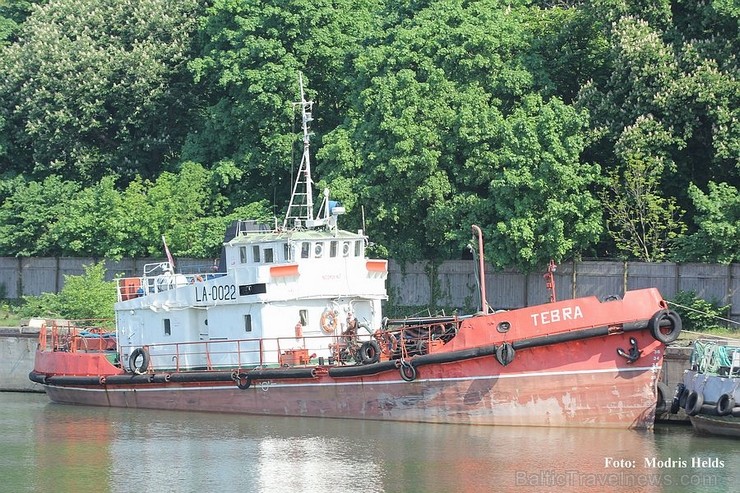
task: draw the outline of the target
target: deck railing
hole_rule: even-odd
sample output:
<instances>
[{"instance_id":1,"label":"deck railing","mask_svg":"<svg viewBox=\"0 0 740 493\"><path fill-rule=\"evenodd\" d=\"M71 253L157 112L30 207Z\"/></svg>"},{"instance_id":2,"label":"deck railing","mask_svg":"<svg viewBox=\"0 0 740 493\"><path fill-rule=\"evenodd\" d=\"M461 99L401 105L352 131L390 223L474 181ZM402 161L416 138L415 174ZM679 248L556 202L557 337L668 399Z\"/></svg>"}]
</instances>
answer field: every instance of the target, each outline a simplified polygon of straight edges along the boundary
<instances>
[{"instance_id":1,"label":"deck railing","mask_svg":"<svg viewBox=\"0 0 740 493\"><path fill-rule=\"evenodd\" d=\"M457 321L449 320L444 323L417 323L412 326L397 327L361 337L355 334L346 334L269 338L253 338L233 340L215 340L149 344L144 346L128 344L118 344L114 332L105 326L111 321L97 320L73 320L63 322L51 321L41 327L39 334L39 350L44 351L85 352L115 352L121 355L122 368L129 371L128 355L137 349L144 349L150 360L147 370L155 371L222 370L226 368L236 370L259 367L272 367L324 365L352 365L361 363L360 347L374 340L379 350L379 360L407 359L415 355L436 352L453 336L457 328Z\"/></svg>"}]
</instances>

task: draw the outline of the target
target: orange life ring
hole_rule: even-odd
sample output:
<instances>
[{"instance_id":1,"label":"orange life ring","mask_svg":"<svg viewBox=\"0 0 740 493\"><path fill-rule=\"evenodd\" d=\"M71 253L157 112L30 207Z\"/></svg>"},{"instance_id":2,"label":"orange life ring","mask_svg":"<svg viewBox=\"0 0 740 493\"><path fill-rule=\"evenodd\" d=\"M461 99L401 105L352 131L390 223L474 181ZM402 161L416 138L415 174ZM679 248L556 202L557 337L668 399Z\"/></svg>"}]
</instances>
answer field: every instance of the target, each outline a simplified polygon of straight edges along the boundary
<instances>
[{"instance_id":1,"label":"orange life ring","mask_svg":"<svg viewBox=\"0 0 740 493\"><path fill-rule=\"evenodd\" d=\"M320 321L321 327L324 333L328 334L332 334L336 331L338 324L338 318L336 312L327 308L322 314Z\"/></svg>"}]
</instances>

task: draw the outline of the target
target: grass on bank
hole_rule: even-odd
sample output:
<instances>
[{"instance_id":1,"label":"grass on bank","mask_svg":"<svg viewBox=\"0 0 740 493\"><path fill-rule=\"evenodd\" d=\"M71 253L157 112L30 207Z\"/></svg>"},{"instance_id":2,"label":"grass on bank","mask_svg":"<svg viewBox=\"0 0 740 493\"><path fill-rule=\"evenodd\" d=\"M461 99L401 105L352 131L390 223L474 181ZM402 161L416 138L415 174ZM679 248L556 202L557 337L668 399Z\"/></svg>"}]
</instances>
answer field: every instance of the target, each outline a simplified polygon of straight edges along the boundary
<instances>
[{"instance_id":1,"label":"grass on bank","mask_svg":"<svg viewBox=\"0 0 740 493\"><path fill-rule=\"evenodd\" d=\"M20 327L22 322L26 320L19 312L20 307L24 304L24 300L10 300L6 299L4 300L0 300L0 327Z\"/></svg>"}]
</instances>

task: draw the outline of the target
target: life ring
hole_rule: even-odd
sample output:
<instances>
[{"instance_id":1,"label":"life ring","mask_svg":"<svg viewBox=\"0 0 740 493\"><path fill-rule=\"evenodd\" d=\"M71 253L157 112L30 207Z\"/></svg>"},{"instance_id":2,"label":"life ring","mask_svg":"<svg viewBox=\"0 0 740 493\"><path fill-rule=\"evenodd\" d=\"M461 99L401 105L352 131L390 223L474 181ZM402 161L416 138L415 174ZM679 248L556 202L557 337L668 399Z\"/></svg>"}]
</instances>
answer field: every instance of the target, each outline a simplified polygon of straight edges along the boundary
<instances>
[{"instance_id":1,"label":"life ring","mask_svg":"<svg viewBox=\"0 0 740 493\"><path fill-rule=\"evenodd\" d=\"M404 381L410 382L416 379L417 375L417 371L416 368L406 361L402 361L399 370L401 377Z\"/></svg>"},{"instance_id":2,"label":"life ring","mask_svg":"<svg viewBox=\"0 0 740 493\"><path fill-rule=\"evenodd\" d=\"M506 366L514 360L516 351L510 343L506 342L500 346L496 348L496 358L502 366Z\"/></svg>"},{"instance_id":3,"label":"life ring","mask_svg":"<svg viewBox=\"0 0 740 493\"><path fill-rule=\"evenodd\" d=\"M654 338L664 344L671 343L677 339L682 329L682 322L680 317L675 311L669 310L662 310L655 313L648 322L648 326ZM669 324L665 332L666 328L661 327L663 321L667 320Z\"/></svg>"},{"instance_id":4,"label":"life ring","mask_svg":"<svg viewBox=\"0 0 740 493\"><path fill-rule=\"evenodd\" d=\"M704 400L703 395L695 391L691 391L687 398L685 410L688 416L694 416L700 413Z\"/></svg>"},{"instance_id":5,"label":"life ring","mask_svg":"<svg viewBox=\"0 0 740 493\"><path fill-rule=\"evenodd\" d=\"M148 352L142 348L137 348L130 354L129 361L129 368L133 373L138 374L143 374L148 369L150 358ZM141 363L137 365L137 361L141 356Z\"/></svg>"},{"instance_id":6,"label":"life ring","mask_svg":"<svg viewBox=\"0 0 740 493\"><path fill-rule=\"evenodd\" d=\"M363 364L371 364L378 363L380 359L380 347L377 341L372 340L363 342L359 350L360 357Z\"/></svg>"},{"instance_id":7,"label":"life ring","mask_svg":"<svg viewBox=\"0 0 740 493\"><path fill-rule=\"evenodd\" d=\"M662 414L666 412L667 408L666 396L667 396L669 392L669 388L666 384L662 382L658 382L656 386L656 414Z\"/></svg>"},{"instance_id":8,"label":"life ring","mask_svg":"<svg viewBox=\"0 0 740 493\"><path fill-rule=\"evenodd\" d=\"M322 331L327 334L332 334L336 331L338 324L338 319L337 314L334 310L326 309L322 314L320 319L320 323Z\"/></svg>"},{"instance_id":9,"label":"life ring","mask_svg":"<svg viewBox=\"0 0 740 493\"><path fill-rule=\"evenodd\" d=\"M735 400L733 396L726 393L721 395L717 401L716 408L718 416L725 416L731 414L735 405Z\"/></svg>"},{"instance_id":10,"label":"life ring","mask_svg":"<svg viewBox=\"0 0 740 493\"><path fill-rule=\"evenodd\" d=\"M682 407L681 404L681 398L683 397L685 403L685 396L683 395L685 390L685 385L682 383L678 383L676 387L670 409L670 414L677 414L678 410Z\"/></svg>"}]
</instances>

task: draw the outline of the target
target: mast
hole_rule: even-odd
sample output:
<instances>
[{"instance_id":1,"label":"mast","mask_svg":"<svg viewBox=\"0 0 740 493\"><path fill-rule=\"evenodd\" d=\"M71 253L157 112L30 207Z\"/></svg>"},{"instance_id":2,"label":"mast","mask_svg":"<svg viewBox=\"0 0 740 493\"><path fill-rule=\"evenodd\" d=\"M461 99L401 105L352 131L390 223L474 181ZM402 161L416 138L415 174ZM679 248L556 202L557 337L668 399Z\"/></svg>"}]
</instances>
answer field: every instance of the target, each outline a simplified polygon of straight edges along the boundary
<instances>
[{"instance_id":1,"label":"mast","mask_svg":"<svg viewBox=\"0 0 740 493\"><path fill-rule=\"evenodd\" d=\"M313 121L312 110L313 101L305 101L302 73L299 72L299 79L301 102L293 102L293 106L300 105L302 118L303 140L303 153L299 170L293 188L290 201L283 225L284 230L288 226L296 228L305 227L314 223L313 208L313 196L309 149L310 143L309 123Z\"/></svg>"}]
</instances>

